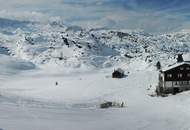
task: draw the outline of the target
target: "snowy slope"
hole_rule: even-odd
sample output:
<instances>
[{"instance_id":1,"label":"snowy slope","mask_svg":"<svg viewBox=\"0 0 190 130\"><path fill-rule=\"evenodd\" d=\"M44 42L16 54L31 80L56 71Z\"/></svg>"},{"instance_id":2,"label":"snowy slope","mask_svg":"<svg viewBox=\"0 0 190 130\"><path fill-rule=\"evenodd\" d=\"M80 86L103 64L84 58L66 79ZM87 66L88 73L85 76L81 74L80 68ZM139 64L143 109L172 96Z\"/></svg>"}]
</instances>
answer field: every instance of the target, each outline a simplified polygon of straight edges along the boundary
<instances>
[{"instance_id":1,"label":"snowy slope","mask_svg":"<svg viewBox=\"0 0 190 130\"><path fill-rule=\"evenodd\" d=\"M34 71L30 73L23 73L16 77L1 85L0 122L1 128L5 129L16 130L24 129L31 130L35 129L46 130L56 129L57 130L67 129L76 130L82 130L87 129L94 130L98 129L103 130L108 129L119 129L124 130L128 129L135 130L142 129L151 130L153 129L158 130L163 129L165 130L172 129L176 130L181 129L187 129L190 127L188 122L189 118L189 91L175 96L170 96L165 98L157 97L150 97L148 94L152 93L148 89L150 85L155 86L157 81L157 73L156 69L145 62L141 60L136 60L127 65L122 67L127 71L131 71L128 77L120 80L110 78L110 75L113 69L106 69L97 71L66 74L59 72L54 74L42 71ZM118 109L117 108L104 110L99 110L99 105L103 100L125 102L126 108ZM59 82L59 86L55 86L55 81Z\"/></svg>"},{"instance_id":2,"label":"snowy slope","mask_svg":"<svg viewBox=\"0 0 190 130\"><path fill-rule=\"evenodd\" d=\"M160 61L163 66L174 63L176 54L180 53L184 53L184 58L189 61L190 31L186 30L162 35L150 34L137 30L120 30L98 29L84 29L76 26L68 27L61 23L55 21L47 24L33 23L29 23L23 28L0 29L0 34L0 98L0 127L4 130L35 130L98 130L96 129L105 130L115 129L128 130L161 130L187 130L190 126L188 122L190 118L189 107L189 92L185 92L177 95L164 98L158 97L150 97L149 94L152 94L157 84L158 75L158 71L155 66L156 62ZM126 108L119 109L115 108L104 110L99 110L99 104L105 100L121 102L125 102ZM126 78L120 79L112 79L111 74L114 69L119 67L123 68L127 74Z\"/></svg>"}]
</instances>

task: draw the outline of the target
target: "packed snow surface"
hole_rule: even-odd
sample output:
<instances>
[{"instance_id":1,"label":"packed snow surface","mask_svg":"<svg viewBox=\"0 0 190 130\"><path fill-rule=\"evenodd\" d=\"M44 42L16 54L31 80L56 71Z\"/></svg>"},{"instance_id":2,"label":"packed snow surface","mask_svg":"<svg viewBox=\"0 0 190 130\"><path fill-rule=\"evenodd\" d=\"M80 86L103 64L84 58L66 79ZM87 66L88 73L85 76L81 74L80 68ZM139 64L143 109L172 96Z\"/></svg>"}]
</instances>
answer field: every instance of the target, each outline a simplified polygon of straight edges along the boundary
<instances>
[{"instance_id":1,"label":"packed snow surface","mask_svg":"<svg viewBox=\"0 0 190 130\"><path fill-rule=\"evenodd\" d=\"M25 22L14 25L19 26L23 24L22 28L10 28L9 30L1 29L0 32L0 111L0 128L3 130L95 130L114 130L118 129L123 130L188 130L190 126L189 122L190 118L190 92L186 92L175 95L170 95L167 97L151 97L150 95L154 93L158 80L158 71L155 65L159 60L163 67L176 62L176 56L179 52L184 54L184 59L189 60L190 33L188 30L173 33L158 35L149 34L142 31L97 29L83 29L79 27L67 27L55 21L46 25ZM104 101L124 102L125 108L118 108L100 109L99 106ZM125 71L126 77L119 79L114 79L110 76L116 68L121 68Z\"/></svg>"}]
</instances>

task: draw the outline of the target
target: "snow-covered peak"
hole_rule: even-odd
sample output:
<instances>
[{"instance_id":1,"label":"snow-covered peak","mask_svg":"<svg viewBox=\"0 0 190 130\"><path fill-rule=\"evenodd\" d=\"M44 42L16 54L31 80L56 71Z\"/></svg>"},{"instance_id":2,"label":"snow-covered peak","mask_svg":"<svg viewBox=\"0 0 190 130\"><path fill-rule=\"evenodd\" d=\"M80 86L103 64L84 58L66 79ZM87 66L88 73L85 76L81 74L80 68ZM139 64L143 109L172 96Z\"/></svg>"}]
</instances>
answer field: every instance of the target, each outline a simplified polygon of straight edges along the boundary
<instances>
[{"instance_id":1,"label":"snow-covered peak","mask_svg":"<svg viewBox=\"0 0 190 130\"><path fill-rule=\"evenodd\" d=\"M147 62L148 64L155 65L156 61L160 61L164 64L168 64L170 62L175 62L175 58L176 54L181 53L188 54L190 50L189 51L190 31L183 31L159 35L147 33L141 30L123 30L97 29L91 29L87 30L77 26L73 26L69 27L65 25L60 21L55 19L51 21L47 24L33 23L27 25L28 29L24 29L20 28L15 30L8 30L9 35L2 30L0 34L0 39L2 39L1 46L5 47L9 50L11 55L30 61L37 65L41 66L46 65L80 68L82 66L87 66L91 68L100 68L109 67L123 63L130 62L131 59L135 59L137 58Z\"/></svg>"}]
</instances>

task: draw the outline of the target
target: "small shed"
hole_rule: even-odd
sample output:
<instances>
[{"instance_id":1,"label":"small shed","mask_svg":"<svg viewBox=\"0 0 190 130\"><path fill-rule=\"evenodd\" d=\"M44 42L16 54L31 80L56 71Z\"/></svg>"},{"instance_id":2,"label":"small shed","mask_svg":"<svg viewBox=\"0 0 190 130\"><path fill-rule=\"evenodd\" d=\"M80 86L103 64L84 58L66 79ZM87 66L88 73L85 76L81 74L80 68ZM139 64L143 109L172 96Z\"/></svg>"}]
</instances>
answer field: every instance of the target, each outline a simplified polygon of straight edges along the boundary
<instances>
[{"instance_id":1,"label":"small shed","mask_svg":"<svg viewBox=\"0 0 190 130\"><path fill-rule=\"evenodd\" d=\"M119 68L115 70L114 71L112 74L112 78L123 78L125 76L124 72L125 71L120 68Z\"/></svg>"}]
</instances>

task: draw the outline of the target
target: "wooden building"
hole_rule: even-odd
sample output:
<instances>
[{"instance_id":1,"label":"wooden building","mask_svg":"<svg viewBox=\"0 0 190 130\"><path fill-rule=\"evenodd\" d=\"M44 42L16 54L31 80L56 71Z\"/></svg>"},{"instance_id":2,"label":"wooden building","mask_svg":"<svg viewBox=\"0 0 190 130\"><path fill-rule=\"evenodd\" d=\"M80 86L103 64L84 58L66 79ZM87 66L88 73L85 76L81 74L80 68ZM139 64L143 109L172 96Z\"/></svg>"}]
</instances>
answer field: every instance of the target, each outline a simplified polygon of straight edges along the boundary
<instances>
[{"instance_id":1,"label":"wooden building","mask_svg":"<svg viewBox=\"0 0 190 130\"><path fill-rule=\"evenodd\" d=\"M171 93L175 94L183 91L190 90L190 62L186 62L188 61L185 62L177 63L164 69L160 71L159 76L159 84L157 88L157 92L160 93Z\"/></svg>"}]
</instances>

